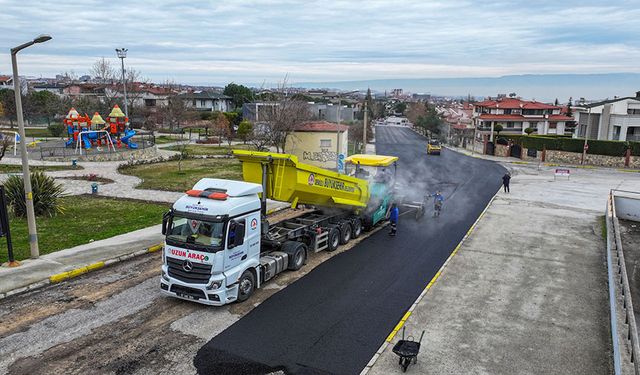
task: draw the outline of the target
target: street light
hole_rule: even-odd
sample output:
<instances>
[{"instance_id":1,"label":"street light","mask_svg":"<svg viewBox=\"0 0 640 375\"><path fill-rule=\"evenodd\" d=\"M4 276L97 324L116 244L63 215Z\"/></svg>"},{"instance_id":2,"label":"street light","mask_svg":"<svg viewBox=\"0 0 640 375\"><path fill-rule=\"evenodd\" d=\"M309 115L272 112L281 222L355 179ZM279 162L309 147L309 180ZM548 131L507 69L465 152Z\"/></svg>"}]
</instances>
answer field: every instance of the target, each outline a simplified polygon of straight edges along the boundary
<instances>
[{"instance_id":1,"label":"street light","mask_svg":"<svg viewBox=\"0 0 640 375\"><path fill-rule=\"evenodd\" d=\"M336 169L339 173L340 170L339 165L340 165L339 161L340 149L340 128L342 101L342 94L347 95L359 92L359 90L354 90L356 91L352 91L345 93L338 92L338 97L337 120L337 126L336 151L337 149L336 156Z\"/></svg>"},{"instance_id":2,"label":"street light","mask_svg":"<svg viewBox=\"0 0 640 375\"><path fill-rule=\"evenodd\" d=\"M21 86L19 80L17 64L17 54L19 51L37 43L43 43L53 38L49 35L43 34L28 42L11 49L11 54L13 74L15 101L19 135L21 140L20 145L24 187L25 193L27 220L31 258L39 258L39 250L33 201L33 197L28 160L22 105L21 98Z\"/></svg>"},{"instance_id":3,"label":"street light","mask_svg":"<svg viewBox=\"0 0 640 375\"><path fill-rule=\"evenodd\" d=\"M122 79L124 94L124 100L125 114L128 118L128 108L127 99L126 82L125 77L124 60L126 56L128 49L124 48L118 48L114 50L117 52L117 56L121 59L122 73Z\"/></svg>"}]
</instances>

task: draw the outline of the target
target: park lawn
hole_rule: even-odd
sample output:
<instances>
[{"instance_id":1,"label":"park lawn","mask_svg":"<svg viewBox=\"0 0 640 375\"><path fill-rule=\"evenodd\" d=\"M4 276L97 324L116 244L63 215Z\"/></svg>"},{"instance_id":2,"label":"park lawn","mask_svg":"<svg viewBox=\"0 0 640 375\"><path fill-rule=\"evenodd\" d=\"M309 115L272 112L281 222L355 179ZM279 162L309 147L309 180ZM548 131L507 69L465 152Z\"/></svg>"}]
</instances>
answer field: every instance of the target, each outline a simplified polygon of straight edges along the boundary
<instances>
[{"instance_id":1,"label":"park lawn","mask_svg":"<svg viewBox=\"0 0 640 375\"><path fill-rule=\"evenodd\" d=\"M242 180L242 170L240 161L236 159L226 158L210 159L186 159L182 160L181 171L178 171L178 160L157 163L120 167L119 172L123 174L134 175L144 180L137 188L170 191L185 191L192 188L196 182L205 177L238 180Z\"/></svg>"},{"instance_id":2,"label":"park lawn","mask_svg":"<svg viewBox=\"0 0 640 375\"><path fill-rule=\"evenodd\" d=\"M34 137L52 137L52 135L49 130L49 129L45 127L43 128L26 128L25 131L25 135L27 138ZM16 125L12 128L4 127L0 129L2 130L18 132L18 129Z\"/></svg>"},{"instance_id":3,"label":"park lawn","mask_svg":"<svg viewBox=\"0 0 640 375\"><path fill-rule=\"evenodd\" d=\"M39 166L35 166L31 165L29 168L31 172L36 170L43 171L51 171L76 170L80 170L85 169L80 166L64 165ZM22 173L22 165L16 165L0 164L0 173Z\"/></svg>"},{"instance_id":4,"label":"park lawn","mask_svg":"<svg viewBox=\"0 0 640 375\"><path fill-rule=\"evenodd\" d=\"M36 219L40 251L41 255L88 243L92 240L96 241L161 223L163 213L170 209L169 205L130 200L85 196L72 196L61 198L62 203L65 208L65 212L54 217L40 217ZM26 219L11 218L10 222L12 240L15 257L19 260L29 258L30 254ZM0 262L7 262L7 254L6 239L2 238L0 242Z\"/></svg>"},{"instance_id":5,"label":"park lawn","mask_svg":"<svg viewBox=\"0 0 640 375\"><path fill-rule=\"evenodd\" d=\"M169 136L163 135L161 136L157 136L155 139L155 143L158 144L164 144L176 142L181 140L182 139L178 136Z\"/></svg>"},{"instance_id":6,"label":"park lawn","mask_svg":"<svg viewBox=\"0 0 640 375\"><path fill-rule=\"evenodd\" d=\"M187 155L196 155L200 156L204 155L208 156L219 155L230 155L232 150L237 149L246 150L253 148L249 145L232 145L230 148L228 145L222 144L221 146L215 145L189 145L183 146L177 145L164 148L165 149L173 151L181 151L182 147L186 147L186 151Z\"/></svg>"},{"instance_id":7,"label":"park lawn","mask_svg":"<svg viewBox=\"0 0 640 375\"><path fill-rule=\"evenodd\" d=\"M51 133L48 128L28 128L26 129L25 130L25 136L28 137L53 137Z\"/></svg>"}]
</instances>

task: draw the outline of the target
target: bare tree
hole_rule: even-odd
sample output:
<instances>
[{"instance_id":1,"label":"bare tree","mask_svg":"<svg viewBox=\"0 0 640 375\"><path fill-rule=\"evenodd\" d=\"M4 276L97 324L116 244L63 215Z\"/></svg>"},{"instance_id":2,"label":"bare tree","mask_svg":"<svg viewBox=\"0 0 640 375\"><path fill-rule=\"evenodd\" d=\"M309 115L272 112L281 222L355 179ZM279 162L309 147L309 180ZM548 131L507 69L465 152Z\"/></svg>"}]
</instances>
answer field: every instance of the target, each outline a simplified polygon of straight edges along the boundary
<instances>
[{"instance_id":1,"label":"bare tree","mask_svg":"<svg viewBox=\"0 0 640 375\"><path fill-rule=\"evenodd\" d=\"M15 137L15 135L10 135L6 133L4 134L0 134L1 139L0 142L0 161L4 157L7 150L11 145L13 142L13 137Z\"/></svg>"},{"instance_id":2,"label":"bare tree","mask_svg":"<svg viewBox=\"0 0 640 375\"><path fill-rule=\"evenodd\" d=\"M295 130L296 126L311 119L312 115L309 109L307 102L295 98L289 94L287 84L286 76L281 85L277 89L284 94L283 98L274 106L264 113L260 113L260 120L265 129L259 129L265 131L270 144L276 148L277 152L284 151L287 136Z\"/></svg>"},{"instance_id":3,"label":"bare tree","mask_svg":"<svg viewBox=\"0 0 640 375\"><path fill-rule=\"evenodd\" d=\"M222 113L218 113L213 119L212 118L214 135L218 137L218 144L221 145L223 135L224 136L229 136L230 130L230 124L226 116Z\"/></svg>"},{"instance_id":4,"label":"bare tree","mask_svg":"<svg viewBox=\"0 0 640 375\"><path fill-rule=\"evenodd\" d=\"M99 79L101 83L113 83L117 78L116 69L112 66L111 62L103 57L95 62L90 71L91 75L95 78Z\"/></svg>"}]
</instances>

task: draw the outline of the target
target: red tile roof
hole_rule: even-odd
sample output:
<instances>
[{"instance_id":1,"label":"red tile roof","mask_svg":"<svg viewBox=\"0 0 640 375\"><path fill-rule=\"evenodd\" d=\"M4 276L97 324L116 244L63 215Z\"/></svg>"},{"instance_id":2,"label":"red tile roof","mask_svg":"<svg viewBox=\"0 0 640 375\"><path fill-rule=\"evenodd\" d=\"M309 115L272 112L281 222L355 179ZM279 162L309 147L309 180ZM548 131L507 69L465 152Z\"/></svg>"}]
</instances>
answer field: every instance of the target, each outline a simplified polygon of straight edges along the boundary
<instances>
[{"instance_id":1,"label":"red tile roof","mask_svg":"<svg viewBox=\"0 0 640 375\"><path fill-rule=\"evenodd\" d=\"M550 115L549 117L549 121L574 121L574 118L570 116L562 115Z\"/></svg>"},{"instance_id":2,"label":"red tile roof","mask_svg":"<svg viewBox=\"0 0 640 375\"><path fill-rule=\"evenodd\" d=\"M5 82L10 80L11 78L11 76L6 75L6 76L4 75L0 75L0 82Z\"/></svg>"},{"instance_id":3,"label":"red tile roof","mask_svg":"<svg viewBox=\"0 0 640 375\"><path fill-rule=\"evenodd\" d=\"M555 106L539 102L533 101L527 101L519 99L513 98L501 98L496 100L486 100L482 102L476 103L475 102L475 106L482 107L492 108L511 109L517 109L521 108L526 109L561 109L561 106Z\"/></svg>"},{"instance_id":4,"label":"red tile roof","mask_svg":"<svg viewBox=\"0 0 640 375\"><path fill-rule=\"evenodd\" d=\"M349 126L344 125L338 125L337 123L333 123L325 121L314 121L312 122L307 122L296 126L296 131L309 132L336 132L339 126L340 132L348 131Z\"/></svg>"},{"instance_id":5,"label":"red tile roof","mask_svg":"<svg viewBox=\"0 0 640 375\"><path fill-rule=\"evenodd\" d=\"M546 121L544 120L553 121L571 121L574 119L568 116L562 115L551 115L546 119L543 117L536 117L519 115L509 114L482 114L478 117L482 120L490 120L513 121Z\"/></svg>"}]
</instances>

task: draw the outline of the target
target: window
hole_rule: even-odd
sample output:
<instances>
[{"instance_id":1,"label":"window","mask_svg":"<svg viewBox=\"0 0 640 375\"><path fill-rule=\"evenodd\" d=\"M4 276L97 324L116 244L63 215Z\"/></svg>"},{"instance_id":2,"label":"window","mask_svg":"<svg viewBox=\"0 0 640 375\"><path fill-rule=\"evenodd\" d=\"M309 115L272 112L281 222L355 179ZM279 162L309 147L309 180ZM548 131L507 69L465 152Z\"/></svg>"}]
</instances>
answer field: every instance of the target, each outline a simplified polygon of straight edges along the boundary
<instances>
[{"instance_id":1,"label":"window","mask_svg":"<svg viewBox=\"0 0 640 375\"><path fill-rule=\"evenodd\" d=\"M196 101L197 100L193 99L193 105L194 107L198 104L196 104Z\"/></svg>"},{"instance_id":2,"label":"window","mask_svg":"<svg viewBox=\"0 0 640 375\"><path fill-rule=\"evenodd\" d=\"M628 109L627 112L627 114L632 115L640 114L640 109Z\"/></svg>"},{"instance_id":3,"label":"window","mask_svg":"<svg viewBox=\"0 0 640 375\"><path fill-rule=\"evenodd\" d=\"M171 227L167 235L167 241L182 244L192 245L195 250L204 251L208 251L212 248L216 250L222 249L224 245L225 222L213 222L183 217L177 215L172 218Z\"/></svg>"},{"instance_id":4,"label":"window","mask_svg":"<svg viewBox=\"0 0 640 375\"><path fill-rule=\"evenodd\" d=\"M549 125L549 129L556 129L557 127L557 122L550 122Z\"/></svg>"},{"instance_id":5,"label":"window","mask_svg":"<svg viewBox=\"0 0 640 375\"><path fill-rule=\"evenodd\" d=\"M145 106L150 107L155 107L156 105L156 99L145 99Z\"/></svg>"},{"instance_id":6,"label":"window","mask_svg":"<svg viewBox=\"0 0 640 375\"><path fill-rule=\"evenodd\" d=\"M323 148L328 148L332 147L331 144L331 139L321 139L320 142L320 147Z\"/></svg>"}]
</instances>

